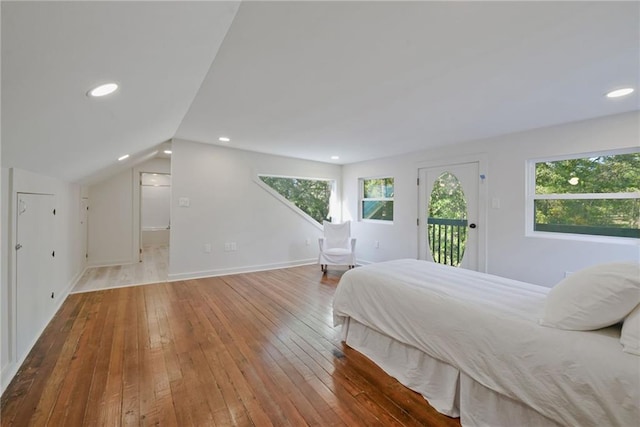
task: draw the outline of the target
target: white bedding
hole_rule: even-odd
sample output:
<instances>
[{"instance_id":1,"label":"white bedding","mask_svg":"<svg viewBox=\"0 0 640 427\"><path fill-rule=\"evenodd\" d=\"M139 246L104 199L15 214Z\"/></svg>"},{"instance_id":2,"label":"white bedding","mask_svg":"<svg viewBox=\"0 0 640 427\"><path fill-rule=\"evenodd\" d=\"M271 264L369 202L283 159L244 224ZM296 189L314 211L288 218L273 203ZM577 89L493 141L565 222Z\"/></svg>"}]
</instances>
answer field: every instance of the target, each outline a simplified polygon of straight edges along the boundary
<instances>
[{"instance_id":1,"label":"white bedding","mask_svg":"<svg viewBox=\"0 0 640 427\"><path fill-rule=\"evenodd\" d=\"M560 424L576 426L636 426L640 417L640 357L621 351L619 326L588 332L566 331L538 325L548 288L467 270L444 266L426 261L396 260L357 268L344 274L336 291L333 306L335 326L349 318L423 352L456 368L481 385L502 395L521 402Z\"/></svg>"}]
</instances>

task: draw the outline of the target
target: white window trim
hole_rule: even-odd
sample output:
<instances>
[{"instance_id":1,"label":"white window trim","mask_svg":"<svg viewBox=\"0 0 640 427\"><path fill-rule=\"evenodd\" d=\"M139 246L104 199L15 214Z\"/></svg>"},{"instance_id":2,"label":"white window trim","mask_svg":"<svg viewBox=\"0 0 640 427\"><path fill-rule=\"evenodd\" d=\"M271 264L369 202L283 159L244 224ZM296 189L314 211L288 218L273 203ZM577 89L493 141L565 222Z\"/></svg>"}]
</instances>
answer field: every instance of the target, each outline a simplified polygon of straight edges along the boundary
<instances>
[{"instance_id":1,"label":"white window trim","mask_svg":"<svg viewBox=\"0 0 640 427\"><path fill-rule=\"evenodd\" d=\"M252 180L258 185L286 206L309 222L320 230L323 230L323 225L302 210L263 181L262 181L260 177L270 177L281 178L298 179L322 181L332 182L330 206L330 216L335 210L336 179L308 177L292 176L262 173L253 173Z\"/></svg>"},{"instance_id":2,"label":"white window trim","mask_svg":"<svg viewBox=\"0 0 640 427\"><path fill-rule=\"evenodd\" d=\"M534 206L535 200L547 200L608 199L632 199L640 197L640 192L610 193L586 193L552 194L535 194L535 167L537 163L594 157L634 153L638 152L638 148L632 147L618 150L608 150L549 157L530 159L526 161L525 198L525 236L528 237L603 243L610 243L627 245L640 246L639 239L626 237L606 236L538 231L534 230Z\"/></svg>"},{"instance_id":3,"label":"white window trim","mask_svg":"<svg viewBox=\"0 0 640 427\"><path fill-rule=\"evenodd\" d=\"M382 224L393 225L395 218L395 176L383 175L382 176L364 177L358 179L359 190L358 207L358 218L361 222ZM394 220L390 220L368 219L363 217L363 210L362 205L364 201L389 201L394 202ZM394 197L390 198L364 198L364 181L369 180L373 180L376 179L393 179L394 183Z\"/></svg>"}]
</instances>

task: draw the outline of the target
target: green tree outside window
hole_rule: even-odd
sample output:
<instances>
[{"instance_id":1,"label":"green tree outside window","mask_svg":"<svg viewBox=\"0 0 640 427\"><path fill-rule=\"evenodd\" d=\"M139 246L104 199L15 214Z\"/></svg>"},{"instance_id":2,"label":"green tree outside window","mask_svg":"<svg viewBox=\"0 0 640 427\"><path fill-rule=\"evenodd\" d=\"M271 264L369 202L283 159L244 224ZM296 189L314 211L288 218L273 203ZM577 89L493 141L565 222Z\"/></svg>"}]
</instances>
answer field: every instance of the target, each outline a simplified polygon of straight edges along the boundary
<instances>
[{"instance_id":1,"label":"green tree outside window","mask_svg":"<svg viewBox=\"0 0 640 427\"><path fill-rule=\"evenodd\" d=\"M640 238L640 153L604 155L573 159L535 163L534 230L541 231Z\"/></svg>"},{"instance_id":2,"label":"green tree outside window","mask_svg":"<svg viewBox=\"0 0 640 427\"><path fill-rule=\"evenodd\" d=\"M316 221L321 224L324 220L330 220L330 201L332 189L332 181L283 177L265 176L258 177L266 184Z\"/></svg>"}]
</instances>

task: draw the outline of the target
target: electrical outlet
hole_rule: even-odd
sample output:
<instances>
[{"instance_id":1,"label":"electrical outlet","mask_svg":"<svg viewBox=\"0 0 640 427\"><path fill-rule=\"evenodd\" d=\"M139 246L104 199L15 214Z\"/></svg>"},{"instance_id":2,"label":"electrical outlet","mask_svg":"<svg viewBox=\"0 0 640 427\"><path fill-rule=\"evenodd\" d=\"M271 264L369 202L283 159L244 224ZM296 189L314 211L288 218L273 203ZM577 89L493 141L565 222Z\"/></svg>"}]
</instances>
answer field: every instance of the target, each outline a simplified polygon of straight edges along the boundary
<instances>
[{"instance_id":1,"label":"electrical outlet","mask_svg":"<svg viewBox=\"0 0 640 427\"><path fill-rule=\"evenodd\" d=\"M211 244L207 243L206 245L205 243L203 249L204 253L211 253L212 249L212 248Z\"/></svg>"},{"instance_id":2,"label":"electrical outlet","mask_svg":"<svg viewBox=\"0 0 640 427\"><path fill-rule=\"evenodd\" d=\"M310 239L307 238L305 241L306 246L309 246L310 244Z\"/></svg>"},{"instance_id":3,"label":"electrical outlet","mask_svg":"<svg viewBox=\"0 0 640 427\"><path fill-rule=\"evenodd\" d=\"M380 247L380 243L377 239L374 243L374 248L378 249Z\"/></svg>"},{"instance_id":4,"label":"electrical outlet","mask_svg":"<svg viewBox=\"0 0 640 427\"><path fill-rule=\"evenodd\" d=\"M237 251L237 243L235 242L231 242L230 245L230 250L233 251Z\"/></svg>"}]
</instances>

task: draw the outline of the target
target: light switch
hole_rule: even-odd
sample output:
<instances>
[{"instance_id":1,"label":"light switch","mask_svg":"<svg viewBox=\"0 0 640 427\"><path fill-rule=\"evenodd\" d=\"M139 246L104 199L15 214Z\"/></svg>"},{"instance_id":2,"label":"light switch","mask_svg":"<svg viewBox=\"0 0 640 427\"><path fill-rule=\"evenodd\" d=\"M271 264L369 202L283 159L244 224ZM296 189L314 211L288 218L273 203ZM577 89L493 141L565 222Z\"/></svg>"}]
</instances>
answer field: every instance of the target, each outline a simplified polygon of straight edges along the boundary
<instances>
[{"instance_id":1,"label":"light switch","mask_svg":"<svg viewBox=\"0 0 640 427\"><path fill-rule=\"evenodd\" d=\"M189 207L190 205L190 199L186 197L180 197L179 200L179 206L182 207Z\"/></svg>"},{"instance_id":2,"label":"light switch","mask_svg":"<svg viewBox=\"0 0 640 427\"><path fill-rule=\"evenodd\" d=\"M500 207L500 200L501 199L493 197L491 203L491 207L494 209L499 209Z\"/></svg>"}]
</instances>

